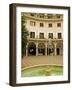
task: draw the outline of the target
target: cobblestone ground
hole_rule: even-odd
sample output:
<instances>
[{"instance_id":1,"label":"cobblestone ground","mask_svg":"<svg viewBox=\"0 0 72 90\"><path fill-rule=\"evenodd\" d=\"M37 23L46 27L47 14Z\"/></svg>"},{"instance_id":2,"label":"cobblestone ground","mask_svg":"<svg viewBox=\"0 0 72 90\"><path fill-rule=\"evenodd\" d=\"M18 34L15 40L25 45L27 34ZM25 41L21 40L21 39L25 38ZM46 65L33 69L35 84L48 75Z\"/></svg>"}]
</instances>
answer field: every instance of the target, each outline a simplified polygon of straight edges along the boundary
<instances>
[{"instance_id":1,"label":"cobblestone ground","mask_svg":"<svg viewBox=\"0 0 72 90\"><path fill-rule=\"evenodd\" d=\"M54 65L52 64L61 65L62 67L63 63L63 56L26 56L28 57L25 56L22 60L21 64L22 63L21 67L22 65L22 68L24 68L36 65L45 64L49 64Z\"/></svg>"}]
</instances>

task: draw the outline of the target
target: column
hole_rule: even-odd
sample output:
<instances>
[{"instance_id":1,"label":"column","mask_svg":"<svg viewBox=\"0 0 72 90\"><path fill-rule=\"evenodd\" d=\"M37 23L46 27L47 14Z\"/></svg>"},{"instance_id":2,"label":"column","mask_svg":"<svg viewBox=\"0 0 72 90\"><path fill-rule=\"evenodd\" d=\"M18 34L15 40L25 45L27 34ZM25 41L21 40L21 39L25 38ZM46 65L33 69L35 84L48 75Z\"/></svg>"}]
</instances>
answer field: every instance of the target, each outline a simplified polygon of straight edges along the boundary
<instances>
[{"instance_id":1,"label":"column","mask_svg":"<svg viewBox=\"0 0 72 90\"><path fill-rule=\"evenodd\" d=\"M54 44L55 48L54 51L54 55L57 55L56 51L56 47L57 43Z\"/></svg>"},{"instance_id":2,"label":"column","mask_svg":"<svg viewBox=\"0 0 72 90\"><path fill-rule=\"evenodd\" d=\"M36 44L36 56L38 56L38 41Z\"/></svg>"},{"instance_id":3,"label":"column","mask_svg":"<svg viewBox=\"0 0 72 90\"><path fill-rule=\"evenodd\" d=\"M63 55L63 50L61 46L60 51L60 55Z\"/></svg>"},{"instance_id":4,"label":"column","mask_svg":"<svg viewBox=\"0 0 72 90\"><path fill-rule=\"evenodd\" d=\"M26 56L28 56L28 43L26 46Z\"/></svg>"},{"instance_id":5,"label":"column","mask_svg":"<svg viewBox=\"0 0 72 90\"><path fill-rule=\"evenodd\" d=\"M45 56L47 56L47 41L45 44Z\"/></svg>"}]
</instances>

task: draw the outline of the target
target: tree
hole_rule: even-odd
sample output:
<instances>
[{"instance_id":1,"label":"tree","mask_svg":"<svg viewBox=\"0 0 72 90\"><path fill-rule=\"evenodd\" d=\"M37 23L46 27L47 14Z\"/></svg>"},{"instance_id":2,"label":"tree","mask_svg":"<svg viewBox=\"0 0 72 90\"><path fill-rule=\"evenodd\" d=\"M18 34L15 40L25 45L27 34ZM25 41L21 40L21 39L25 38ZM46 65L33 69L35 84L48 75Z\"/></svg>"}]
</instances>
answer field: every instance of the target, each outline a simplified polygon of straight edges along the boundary
<instances>
[{"instance_id":1,"label":"tree","mask_svg":"<svg viewBox=\"0 0 72 90\"><path fill-rule=\"evenodd\" d=\"M26 28L25 22L26 24L25 19L25 17L23 16L21 16L21 28L22 34L21 32L22 38L22 48L21 46L22 50L22 59L23 57L24 56L26 52L26 48L27 42L28 42L27 37L29 34Z\"/></svg>"}]
</instances>

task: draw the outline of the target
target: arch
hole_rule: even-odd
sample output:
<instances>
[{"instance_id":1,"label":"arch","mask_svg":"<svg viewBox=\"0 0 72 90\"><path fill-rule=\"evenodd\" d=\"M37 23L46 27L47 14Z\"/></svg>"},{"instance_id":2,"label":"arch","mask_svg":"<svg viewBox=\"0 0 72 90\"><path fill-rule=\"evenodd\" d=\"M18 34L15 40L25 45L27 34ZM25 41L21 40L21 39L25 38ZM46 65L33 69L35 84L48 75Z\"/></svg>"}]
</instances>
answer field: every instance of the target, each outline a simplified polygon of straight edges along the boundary
<instances>
[{"instance_id":1,"label":"arch","mask_svg":"<svg viewBox=\"0 0 72 90\"><path fill-rule=\"evenodd\" d=\"M28 53L29 57L31 55L36 55L36 44L34 42L30 42L28 45Z\"/></svg>"},{"instance_id":2,"label":"arch","mask_svg":"<svg viewBox=\"0 0 72 90\"><path fill-rule=\"evenodd\" d=\"M45 55L45 44L43 43L39 43L38 46L38 54L41 55Z\"/></svg>"},{"instance_id":3,"label":"arch","mask_svg":"<svg viewBox=\"0 0 72 90\"><path fill-rule=\"evenodd\" d=\"M45 48L45 44L43 43L39 43L38 46L38 48Z\"/></svg>"},{"instance_id":4,"label":"arch","mask_svg":"<svg viewBox=\"0 0 72 90\"><path fill-rule=\"evenodd\" d=\"M63 43L59 43L61 42L57 43L57 47L59 48L63 48Z\"/></svg>"},{"instance_id":5,"label":"arch","mask_svg":"<svg viewBox=\"0 0 72 90\"><path fill-rule=\"evenodd\" d=\"M54 55L54 46L53 42L49 42L51 43L48 43L47 48L47 55Z\"/></svg>"},{"instance_id":6,"label":"arch","mask_svg":"<svg viewBox=\"0 0 72 90\"><path fill-rule=\"evenodd\" d=\"M57 55L63 55L63 43L59 43L61 42L57 43L56 49Z\"/></svg>"}]
</instances>

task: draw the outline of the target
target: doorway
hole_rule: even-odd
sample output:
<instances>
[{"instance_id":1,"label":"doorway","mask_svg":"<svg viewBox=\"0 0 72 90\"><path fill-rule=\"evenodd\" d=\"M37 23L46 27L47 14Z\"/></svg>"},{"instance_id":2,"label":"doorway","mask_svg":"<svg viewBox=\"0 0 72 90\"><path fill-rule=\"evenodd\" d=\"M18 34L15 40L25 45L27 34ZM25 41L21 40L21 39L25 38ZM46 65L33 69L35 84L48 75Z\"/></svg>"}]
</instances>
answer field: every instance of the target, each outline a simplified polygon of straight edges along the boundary
<instances>
[{"instance_id":1,"label":"doorway","mask_svg":"<svg viewBox=\"0 0 72 90\"><path fill-rule=\"evenodd\" d=\"M60 55L60 50L61 49L57 48L57 55Z\"/></svg>"}]
</instances>

